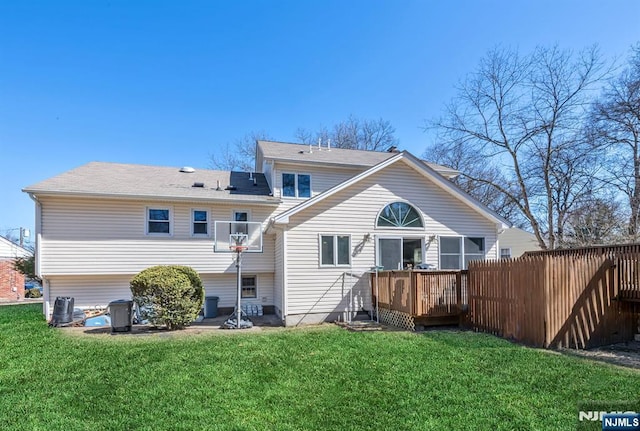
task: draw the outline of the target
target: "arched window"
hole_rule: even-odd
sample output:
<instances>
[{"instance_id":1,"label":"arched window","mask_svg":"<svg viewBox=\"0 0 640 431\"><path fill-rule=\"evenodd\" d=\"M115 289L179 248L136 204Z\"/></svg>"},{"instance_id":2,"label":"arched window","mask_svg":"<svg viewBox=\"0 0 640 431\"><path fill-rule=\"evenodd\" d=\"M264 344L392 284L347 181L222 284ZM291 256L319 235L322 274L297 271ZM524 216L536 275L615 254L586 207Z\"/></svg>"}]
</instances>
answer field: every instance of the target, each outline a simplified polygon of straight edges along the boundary
<instances>
[{"instance_id":1,"label":"arched window","mask_svg":"<svg viewBox=\"0 0 640 431\"><path fill-rule=\"evenodd\" d=\"M412 206L404 202L393 202L385 207L379 214L376 225L378 227L389 227L406 228L404 227L418 228L423 227L423 222L420 213Z\"/></svg>"}]
</instances>

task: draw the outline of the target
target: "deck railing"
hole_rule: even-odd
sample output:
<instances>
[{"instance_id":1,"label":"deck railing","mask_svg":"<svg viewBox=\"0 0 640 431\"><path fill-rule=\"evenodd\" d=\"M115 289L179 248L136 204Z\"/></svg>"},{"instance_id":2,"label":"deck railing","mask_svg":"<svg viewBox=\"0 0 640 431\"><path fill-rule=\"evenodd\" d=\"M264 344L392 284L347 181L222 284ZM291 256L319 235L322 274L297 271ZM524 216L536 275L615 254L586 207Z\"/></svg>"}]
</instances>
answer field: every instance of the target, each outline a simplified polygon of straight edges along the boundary
<instances>
[{"instance_id":1,"label":"deck railing","mask_svg":"<svg viewBox=\"0 0 640 431\"><path fill-rule=\"evenodd\" d=\"M437 317L457 315L466 307L468 295L467 290L467 271L417 271L403 270L401 271L383 271L371 274L371 281L373 300L379 307L402 312L415 316Z\"/></svg>"},{"instance_id":2,"label":"deck railing","mask_svg":"<svg viewBox=\"0 0 640 431\"><path fill-rule=\"evenodd\" d=\"M588 348L633 339L639 324L640 312L640 244L530 253L520 258L495 261L475 261L470 263L468 271L383 271L371 274L373 305L383 309L401 312L414 317L425 317L427 321L459 316L462 324L479 331L487 332L538 347L567 347Z\"/></svg>"}]
</instances>

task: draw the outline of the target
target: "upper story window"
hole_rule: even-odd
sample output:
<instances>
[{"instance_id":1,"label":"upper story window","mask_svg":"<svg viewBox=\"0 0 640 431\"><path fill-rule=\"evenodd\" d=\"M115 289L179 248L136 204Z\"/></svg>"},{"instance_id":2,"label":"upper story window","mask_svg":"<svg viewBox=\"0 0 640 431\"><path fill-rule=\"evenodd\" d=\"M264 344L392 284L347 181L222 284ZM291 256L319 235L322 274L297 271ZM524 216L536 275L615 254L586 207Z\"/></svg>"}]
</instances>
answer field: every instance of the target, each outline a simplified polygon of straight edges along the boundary
<instances>
[{"instance_id":1,"label":"upper story window","mask_svg":"<svg viewBox=\"0 0 640 431\"><path fill-rule=\"evenodd\" d=\"M420 213L412 206L404 202L393 202L385 207L379 214L376 225L377 227L416 228L423 227L423 222Z\"/></svg>"},{"instance_id":2,"label":"upper story window","mask_svg":"<svg viewBox=\"0 0 640 431\"><path fill-rule=\"evenodd\" d=\"M207 210L201 210L194 209L192 212L192 235L196 235L209 236L209 216Z\"/></svg>"},{"instance_id":3,"label":"upper story window","mask_svg":"<svg viewBox=\"0 0 640 431\"><path fill-rule=\"evenodd\" d=\"M307 174L282 173L282 197L289 197L306 198L311 197L311 176Z\"/></svg>"},{"instance_id":4,"label":"upper story window","mask_svg":"<svg viewBox=\"0 0 640 431\"><path fill-rule=\"evenodd\" d=\"M241 233L248 234L248 226L246 222L250 221L249 220L249 214L247 211L235 210L233 212L233 221L235 222L231 228L232 233Z\"/></svg>"},{"instance_id":5,"label":"upper story window","mask_svg":"<svg viewBox=\"0 0 640 431\"><path fill-rule=\"evenodd\" d=\"M169 208L147 208L147 234L160 234L171 235L171 212Z\"/></svg>"}]
</instances>

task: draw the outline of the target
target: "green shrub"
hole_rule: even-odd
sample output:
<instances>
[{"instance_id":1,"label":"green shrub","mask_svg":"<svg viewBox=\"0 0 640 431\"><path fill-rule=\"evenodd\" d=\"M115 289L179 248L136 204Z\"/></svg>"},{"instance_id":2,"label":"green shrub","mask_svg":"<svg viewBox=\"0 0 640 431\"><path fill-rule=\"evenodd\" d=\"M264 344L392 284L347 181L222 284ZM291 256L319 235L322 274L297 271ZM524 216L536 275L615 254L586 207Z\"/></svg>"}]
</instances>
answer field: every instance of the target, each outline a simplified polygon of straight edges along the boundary
<instances>
[{"instance_id":1,"label":"green shrub","mask_svg":"<svg viewBox=\"0 0 640 431\"><path fill-rule=\"evenodd\" d=\"M42 295L39 289L37 288L30 288L32 289L27 289L26 288L24 297L27 298L40 298Z\"/></svg>"},{"instance_id":2,"label":"green shrub","mask_svg":"<svg viewBox=\"0 0 640 431\"><path fill-rule=\"evenodd\" d=\"M145 269L135 276L130 283L133 299L139 305L142 318L157 326L165 325L170 330L183 328L195 320L204 302L204 291L200 277L192 268L185 266L172 265L168 266L156 266Z\"/></svg>"}]
</instances>

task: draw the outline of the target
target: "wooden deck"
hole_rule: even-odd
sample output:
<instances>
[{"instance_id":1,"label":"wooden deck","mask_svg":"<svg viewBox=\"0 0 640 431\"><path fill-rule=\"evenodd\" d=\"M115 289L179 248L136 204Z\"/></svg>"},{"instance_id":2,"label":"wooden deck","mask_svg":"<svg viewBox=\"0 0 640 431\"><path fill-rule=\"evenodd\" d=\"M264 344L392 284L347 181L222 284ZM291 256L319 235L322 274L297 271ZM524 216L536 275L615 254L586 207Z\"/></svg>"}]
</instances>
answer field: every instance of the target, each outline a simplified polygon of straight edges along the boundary
<instances>
[{"instance_id":1,"label":"wooden deck","mask_svg":"<svg viewBox=\"0 0 640 431\"><path fill-rule=\"evenodd\" d=\"M458 324L461 316L467 307L467 271L432 271L405 270L401 271L383 271L371 274L371 280L373 303L382 309L397 311L411 316L417 325L427 326L449 324Z\"/></svg>"}]
</instances>

